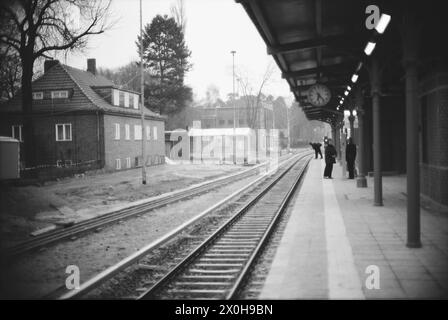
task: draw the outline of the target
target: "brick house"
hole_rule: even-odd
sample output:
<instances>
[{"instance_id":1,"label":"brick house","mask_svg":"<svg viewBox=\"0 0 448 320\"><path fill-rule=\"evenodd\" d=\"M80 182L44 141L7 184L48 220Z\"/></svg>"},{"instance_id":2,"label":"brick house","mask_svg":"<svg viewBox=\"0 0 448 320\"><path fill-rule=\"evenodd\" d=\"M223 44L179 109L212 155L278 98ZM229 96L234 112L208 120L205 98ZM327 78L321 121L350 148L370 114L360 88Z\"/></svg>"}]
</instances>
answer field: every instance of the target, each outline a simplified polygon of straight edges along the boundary
<instances>
[{"instance_id":1,"label":"brick house","mask_svg":"<svg viewBox=\"0 0 448 320\"><path fill-rule=\"evenodd\" d=\"M146 143L147 165L164 164L164 136L165 118L145 108L144 138L142 136L139 97L138 93L120 88L107 79L96 74L96 59L88 59L87 71L77 69L60 63L56 60L50 60L45 62L43 75L33 82L33 99L32 112L33 142L35 149L33 168L65 168L77 166L95 169L102 168L109 170L118 170L140 166L142 137ZM20 91L10 102L0 108L0 135L16 138L23 142L22 129L24 124ZM22 163L22 168L30 165Z\"/></svg>"}]
</instances>

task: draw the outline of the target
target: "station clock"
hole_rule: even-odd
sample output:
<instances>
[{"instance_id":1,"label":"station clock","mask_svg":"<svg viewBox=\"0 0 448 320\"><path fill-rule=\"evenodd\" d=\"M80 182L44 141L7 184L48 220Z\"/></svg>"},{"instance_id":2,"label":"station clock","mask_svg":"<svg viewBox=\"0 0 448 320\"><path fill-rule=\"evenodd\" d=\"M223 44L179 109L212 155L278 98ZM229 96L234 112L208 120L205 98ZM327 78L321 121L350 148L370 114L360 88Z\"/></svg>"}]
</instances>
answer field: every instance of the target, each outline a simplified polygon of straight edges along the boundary
<instances>
[{"instance_id":1,"label":"station clock","mask_svg":"<svg viewBox=\"0 0 448 320\"><path fill-rule=\"evenodd\" d=\"M320 107L324 106L330 101L331 97L331 92L329 88L323 84L314 84L308 91L308 100L313 106L317 106Z\"/></svg>"}]
</instances>

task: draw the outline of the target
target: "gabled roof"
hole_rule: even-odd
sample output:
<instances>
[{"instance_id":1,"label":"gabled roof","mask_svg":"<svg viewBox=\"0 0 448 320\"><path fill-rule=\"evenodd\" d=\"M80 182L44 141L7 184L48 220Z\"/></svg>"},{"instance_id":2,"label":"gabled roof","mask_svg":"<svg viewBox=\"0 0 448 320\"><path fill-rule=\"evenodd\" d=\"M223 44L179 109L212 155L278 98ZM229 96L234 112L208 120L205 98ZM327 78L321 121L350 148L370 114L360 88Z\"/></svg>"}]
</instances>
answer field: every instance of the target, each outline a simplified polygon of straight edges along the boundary
<instances>
[{"instance_id":1,"label":"gabled roof","mask_svg":"<svg viewBox=\"0 0 448 320\"><path fill-rule=\"evenodd\" d=\"M58 63L49 69L40 77L33 82L33 91L64 90L72 90L70 99L61 102L55 101L48 103L48 100L36 101L33 102L33 112L46 112L51 111L57 113L76 111L100 111L117 113L125 115L140 115L140 110L115 106L111 104L96 92L92 87L107 87L120 89L113 82L100 75L95 75L90 72L82 70ZM5 112L18 111L22 111L22 105L21 92L18 92L11 102L4 106L0 110ZM146 116L160 119L164 119L164 117L145 108L144 111Z\"/></svg>"}]
</instances>

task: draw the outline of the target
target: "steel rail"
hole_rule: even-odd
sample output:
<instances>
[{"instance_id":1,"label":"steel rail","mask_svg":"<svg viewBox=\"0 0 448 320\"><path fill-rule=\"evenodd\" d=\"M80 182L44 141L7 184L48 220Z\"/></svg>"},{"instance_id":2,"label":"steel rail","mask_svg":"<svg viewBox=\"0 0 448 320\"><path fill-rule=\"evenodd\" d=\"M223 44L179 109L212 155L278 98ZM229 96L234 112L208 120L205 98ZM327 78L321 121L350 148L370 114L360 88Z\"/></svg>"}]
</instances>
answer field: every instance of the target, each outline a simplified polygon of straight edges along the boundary
<instances>
[{"instance_id":1,"label":"steel rail","mask_svg":"<svg viewBox=\"0 0 448 320\"><path fill-rule=\"evenodd\" d=\"M98 287L103 283L139 260L150 252L164 244L206 215L220 207L226 204L232 199L240 195L248 189L255 185L267 177L263 175L228 196L181 225L171 231L164 236L154 241L135 253L122 260L118 263L108 268L82 284L79 289L70 291L60 296L59 299L75 299L83 296ZM300 159L309 154L309 152L301 152L282 162L279 166L283 166L293 161L299 161L295 159L300 157Z\"/></svg>"},{"instance_id":2,"label":"steel rail","mask_svg":"<svg viewBox=\"0 0 448 320\"><path fill-rule=\"evenodd\" d=\"M262 252L263 249L266 245L268 240L279 220L281 216L286 210L297 188L301 181L311 159L311 157L303 167L296 180L284 198L280 206L267 229L264 234L245 266L238 277L229 293L227 294L226 299L227 300L235 299L238 292L242 285L244 280L249 274L250 269L253 265L257 258Z\"/></svg>"},{"instance_id":3,"label":"steel rail","mask_svg":"<svg viewBox=\"0 0 448 320\"><path fill-rule=\"evenodd\" d=\"M157 292L160 289L179 274L188 265L212 246L214 241L221 237L227 231L231 228L236 221L237 221L249 210L264 196L299 162L304 158L308 156L308 154L301 156L295 161L288 168L272 181L261 191L247 203L235 214L193 251L181 261L168 273L145 292L138 297L138 299L151 299ZM288 198L292 191L288 191ZM302 169L300 176L302 176L303 171ZM309 163L308 159L305 166ZM254 257L249 260L252 262ZM238 283L242 282L240 279Z\"/></svg>"},{"instance_id":4,"label":"steel rail","mask_svg":"<svg viewBox=\"0 0 448 320\"><path fill-rule=\"evenodd\" d=\"M104 214L87 220L82 221L66 228L61 228L47 232L32 239L20 243L14 246L1 250L0 254L5 257L11 258L55 243L67 239L107 226L116 222L122 220L177 202L232 182L254 175L261 169L269 163L264 162L246 170L191 186L183 189L167 193L142 201L137 201L138 203L122 209ZM303 153L303 152L297 154L299 155Z\"/></svg>"}]
</instances>

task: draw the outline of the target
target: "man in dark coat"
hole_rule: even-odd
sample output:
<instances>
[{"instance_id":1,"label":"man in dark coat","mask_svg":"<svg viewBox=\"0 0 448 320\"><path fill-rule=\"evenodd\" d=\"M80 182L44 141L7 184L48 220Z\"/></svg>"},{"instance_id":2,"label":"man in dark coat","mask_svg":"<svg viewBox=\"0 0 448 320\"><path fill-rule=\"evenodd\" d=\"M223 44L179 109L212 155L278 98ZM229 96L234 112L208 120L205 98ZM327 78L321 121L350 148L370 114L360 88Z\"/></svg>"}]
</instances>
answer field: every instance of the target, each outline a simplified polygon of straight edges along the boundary
<instances>
[{"instance_id":1,"label":"man in dark coat","mask_svg":"<svg viewBox=\"0 0 448 320\"><path fill-rule=\"evenodd\" d=\"M331 143L331 139L328 139L328 143L326 147L325 148L325 162L326 164L324 172L324 178L327 178L332 179L332 176L333 164L336 163L336 159L337 153L335 148Z\"/></svg>"},{"instance_id":2,"label":"man in dark coat","mask_svg":"<svg viewBox=\"0 0 448 320\"><path fill-rule=\"evenodd\" d=\"M349 138L346 148L346 155L347 169L349 173L349 179L354 179L355 160L356 158L356 146L353 142L352 138Z\"/></svg>"},{"instance_id":3,"label":"man in dark coat","mask_svg":"<svg viewBox=\"0 0 448 320\"><path fill-rule=\"evenodd\" d=\"M321 159L323 158L322 155L321 148L321 144L319 143L311 143L310 141L310 144L314 150L315 152L315 159L318 159L318 155L320 155Z\"/></svg>"},{"instance_id":4,"label":"man in dark coat","mask_svg":"<svg viewBox=\"0 0 448 320\"><path fill-rule=\"evenodd\" d=\"M315 143L316 149L316 159L318 154L319 154L321 159L323 158L322 154L321 149L322 144L320 143Z\"/></svg>"}]
</instances>

